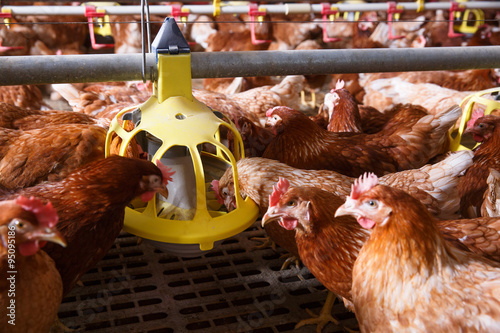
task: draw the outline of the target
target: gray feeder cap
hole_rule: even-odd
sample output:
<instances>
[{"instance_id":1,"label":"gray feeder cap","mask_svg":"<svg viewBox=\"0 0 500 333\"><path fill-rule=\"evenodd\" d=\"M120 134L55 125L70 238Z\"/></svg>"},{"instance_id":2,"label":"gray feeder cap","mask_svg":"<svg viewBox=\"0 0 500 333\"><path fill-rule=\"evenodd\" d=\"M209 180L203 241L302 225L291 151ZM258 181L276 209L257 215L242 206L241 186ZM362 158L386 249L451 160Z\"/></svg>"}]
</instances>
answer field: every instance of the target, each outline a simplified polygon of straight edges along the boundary
<instances>
[{"instance_id":1,"label":"gray feeder cap","mask_svg":"<svg viewBox=\"0 0 500 333\"><path fill-rule=\"evenodd\" d=\"M158 54L183 54L190 53L190 48L187 42L175 21L174 18L167 17L161 27L157 35L152 44L152 49L153 53Z\"/></svg>"}]
</instances>

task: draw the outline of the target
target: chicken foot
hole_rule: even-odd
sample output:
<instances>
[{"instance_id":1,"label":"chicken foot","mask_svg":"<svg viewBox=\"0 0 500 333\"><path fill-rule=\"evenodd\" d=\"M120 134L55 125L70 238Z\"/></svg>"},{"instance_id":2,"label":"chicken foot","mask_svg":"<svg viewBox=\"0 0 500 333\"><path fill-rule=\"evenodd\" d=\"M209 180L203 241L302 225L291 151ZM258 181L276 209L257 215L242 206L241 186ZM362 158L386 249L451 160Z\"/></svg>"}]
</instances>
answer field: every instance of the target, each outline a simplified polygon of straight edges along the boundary
<instances>
[{"instance_id":1,"label":"chicken foot","mask_svg":"<svg viewBox=\"0 0 500 333\"><path fill-rule=\"evenodd\" d=\"M351 333L358 332L342 326L339 321L334 318L331 314L332 309L336 298L335 294L328 290L328 294L325 303L322 308L319 315L314 314L313 312L308 309L305 310L313 317L311 318L302 320L296 324L295 329L299 328L306 325L312 325L317 324L316 331L318 333L322 332L322 330L327 324L331 322L338 326L340 326L345 330Z\"/></svg>"},{"instance_id":2,"label":"chicken foot","mask_svg":"<svg viewBox=\"0 0 500 333\"><path fill-rule=\"evenodd\" d=\"M257 242L261 242L262 244L254 246L252 249L254 250L265 249L269 247L271 247L271 249L276 250L276 243L273 241L268 237L253 237L249 239Z\"/></svg>"},{"instance_id":3,"label":"chicken foot","mask_svg":"<svg viewBox=\"0 0 500 333\"><path fill-rule=\"evenodd\" d=\"M285 260L280 269L280 270L284 270L286 269L294 262L297 269L300 269L300 259L301 258L297 257L291 253L287 253L280 256L280 259L285 259Z\"/></svg>"}]
</instances>

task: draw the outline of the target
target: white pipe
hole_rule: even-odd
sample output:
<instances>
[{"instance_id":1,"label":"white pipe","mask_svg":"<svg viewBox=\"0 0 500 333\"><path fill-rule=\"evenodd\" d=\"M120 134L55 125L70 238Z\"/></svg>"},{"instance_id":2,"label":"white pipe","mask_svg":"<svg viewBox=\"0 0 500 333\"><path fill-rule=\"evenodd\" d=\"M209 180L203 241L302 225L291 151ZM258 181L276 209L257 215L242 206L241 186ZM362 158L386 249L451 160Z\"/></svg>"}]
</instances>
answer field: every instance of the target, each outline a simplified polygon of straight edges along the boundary
<instances>
[{"instance_id":1,"label":"white pipe","mask_svg":"<svg viewBox=\"0 0 500 333\"><path fill-rule=\"evenodd\" d=\"M85 16L85 8L82 6L5 6L1 8L11 9L12 15L60 15L81 16ZM265 4L258 6L270 14L288 14L311 13L320 14L322 10L322 4L311 4L290 3L286 4ZM386 11L388 7L387 3L340 4L332 3L340 12L367 11ZM139 15L141 11L140 6L128 5L120 6L96 6L96 9L103 9L107 15ZM500 9L500 1L467 1L459 4L468 9ZM199 14L212 15L214 10L213 5L185 5L181 7L188 9L191 14ZM221 14L244 14L249 12L249 6L227 6L222 3L221 10ZM172 6L167 6L154 5L149 6L151 15L171 15L172 11ZM425 3L423 8L426 10L435 10L439 9L446 10L450 8L451 2L436 2L434 3ZM396 4L404 10L413 11L417 11L418 5L413 2L403 2Z\"/></svg>"}]
</instances>

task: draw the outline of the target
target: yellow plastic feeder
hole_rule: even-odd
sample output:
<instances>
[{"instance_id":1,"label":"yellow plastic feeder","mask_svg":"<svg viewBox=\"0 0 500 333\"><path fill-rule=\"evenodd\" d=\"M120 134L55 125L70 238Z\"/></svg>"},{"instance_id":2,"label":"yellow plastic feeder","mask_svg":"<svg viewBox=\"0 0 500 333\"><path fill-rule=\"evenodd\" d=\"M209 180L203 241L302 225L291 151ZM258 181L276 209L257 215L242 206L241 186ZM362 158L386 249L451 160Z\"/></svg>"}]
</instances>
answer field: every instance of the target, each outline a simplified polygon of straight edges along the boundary
<instances>
[{"instance_id":1,"label":"yellow plastic feeder","mask_svg":"<svg viewBox=\"0 0 500 333\"><path fill-rule=\"evenodd\" d=\"M480 91L476 93L470 95L463 99L460 105L463 111L459 127L456 134L457 135L451 134L451 143L450 150L453 151L461 150L465 150L469 149L461 144L462 135L467 126L467 122L471 119L472 112L476 104L480 104L482 109L484 110L484 115L488 115L494 110L500 110L500 101L496 100L488 99L482 96L500 92L500 88L497 87L489 89ZM480 144L478 143L474 148Z\"/></svg>"},{"instance_id":2,"label":"yellow plastic feeder","mask_svg":"<svg viewBox=\"0 0 500 333\"><path fill-rule=\"evenodd\" d=\"M133 208L127 208L125 213L124 230L140 237L167 253L185 257L198 256L212 249L215 243L245 230L257 219L259 211L257 205L250 199L243 200L239 193L236 163L244 154L241 136L232 122L194 98L192 94L191 77L191 56L188 44L172 17L166 19L152 45L153 51L157 54L158 78L154 83L154 94L144 103L136 108L121 110L111 123L106 142L106 154L109 154L109 148L113 134L118 135L122 140L120 155L124 155L127 146L137 142L152 161L159 159L165 165L174 170L173 181L168 184L169 197L165 198L158 194L155 198L146 204L138 199L132 203ZM237 208L228 213L217 201L210 185L212 179L219 179L230 166L233 170ZM233 154L228 147L221 142L221 134L230 130L234 135ZM127 131L120 125L119 118L123 124L128 120L136 124L132 131Z\"/></svg>"}]
</instances>

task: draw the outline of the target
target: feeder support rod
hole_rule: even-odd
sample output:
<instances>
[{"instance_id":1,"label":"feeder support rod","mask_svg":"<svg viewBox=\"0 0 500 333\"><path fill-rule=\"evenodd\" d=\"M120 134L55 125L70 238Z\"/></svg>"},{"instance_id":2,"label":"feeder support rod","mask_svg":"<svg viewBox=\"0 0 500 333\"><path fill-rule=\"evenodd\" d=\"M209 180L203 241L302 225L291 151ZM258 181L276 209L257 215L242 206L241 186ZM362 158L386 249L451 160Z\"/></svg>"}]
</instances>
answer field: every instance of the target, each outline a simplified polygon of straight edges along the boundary
<instances>
[{"instance_id":1,"label":"feeder support rod","mask_svg":"<svg viewBox=\"0 0 500 333\"><path fill-rule=\"evenodd\" d=\"M473 69L500 68L500 46L478 47L435 47L411 49L351 49L317 50L266 51L222 52L192 52L191 66L193 78L298 75L324 74L417 71ZM8 56L0 57L0 85L48 84L55 83L122 81L141 80L142 54L100 54L95 55L23 56ZM146 56L146 79L155 80L157 69L155 55L149 52Z\"/></svg>"},{"instance_id":2,"label":"feeder support rod","mask_svg":"<svg viewBox=\"0 0 500 333\"><path fill-rule=\"evenodd\" d=\"M85 7L81 6L5 6L1 8L11 9L12 15L60 15L81 16L85 16ZM310 13L321 14L322 10L322 4L292 3L286 4L261 4L260 7L265 10L267 14L289 14ZM336 3L331 3L337 8L339 12L370 11L387 11L388 7L386 2L381 3L342 4ZM141 12L141 6L128 5L122 6L99 6L98 4L97 9L103 9L107 15L139 15ZM466 1L459 4L467 9L500 9L500 1ZM201 15L213 15L213 5L183 5L182 8L188 9L190 14ZM221 14L248 14L250 6L246 5L239 6L229 5L227 6L221 6ZM172 14L172 6L166 6L152 5L148 7L151 15L156 15L163 16ZM452 2L433 2L431 3L424 3L424 10L449 10ZM397 4L398 8L409 11L415 11L419 8L417 2L402 2Z\"/></svg>"}]
</instances>

